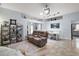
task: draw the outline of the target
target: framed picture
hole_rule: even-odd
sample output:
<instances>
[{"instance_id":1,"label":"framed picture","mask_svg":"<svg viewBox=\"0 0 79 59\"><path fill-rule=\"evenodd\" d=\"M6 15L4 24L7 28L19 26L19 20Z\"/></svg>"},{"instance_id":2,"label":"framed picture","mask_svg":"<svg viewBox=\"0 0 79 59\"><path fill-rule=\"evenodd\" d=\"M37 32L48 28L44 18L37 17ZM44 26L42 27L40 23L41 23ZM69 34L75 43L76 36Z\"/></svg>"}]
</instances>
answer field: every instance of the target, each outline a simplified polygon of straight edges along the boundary
<instances>
[{"instance_id":1,"label":"framed picture","mask_svg":"<svg viewBox=\"0 0 79 59\"><path fill-rule=\"evenodd\" d=\"M12 19L10 19L10 24L15 25L16 25L16 20Z\"/></svg>"},{"instance_id":2,"label":"framed picture","mask_svg":"<svg viewBox=\"0 0 79 59\"><path fill-rule=\"evenodd\" d=\"M51 23L51 28L60 28L60 24L58 23L53 23L52 25Z\"/></svg>"}]
</instances>

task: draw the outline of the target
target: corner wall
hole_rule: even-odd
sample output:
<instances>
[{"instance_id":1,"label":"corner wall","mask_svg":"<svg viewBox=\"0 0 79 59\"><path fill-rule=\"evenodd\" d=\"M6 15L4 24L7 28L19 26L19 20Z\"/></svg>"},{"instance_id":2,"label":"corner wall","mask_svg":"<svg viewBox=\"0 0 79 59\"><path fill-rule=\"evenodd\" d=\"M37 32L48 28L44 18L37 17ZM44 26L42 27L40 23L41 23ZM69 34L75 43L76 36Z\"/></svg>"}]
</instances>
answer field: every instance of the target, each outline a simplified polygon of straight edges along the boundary
<instances>
[{"instance_id":1,"label":"corner wall","mask_svg":"<svg viewBox=\"0 0 79 59\"><path fill-rule=\"evenodd\" d=\"M59 35L61 39L71 39L71 23L75 22L76 20L78 23L79 19L79 12L76 12L74 13L63 15L63 19L54 21L50 21L45 23L44 22L45 28L48 32L53 31L54 32L55 31L59 31ZM52 29L50 28L50 24L52 24L53 23L60 23L60 28L58 29Z\"/></svg>"},{"instance_id":2,"label":"corner wall","mask_svg":"<svg viewBox=\"0 0 79 59\"><path fill-rule=\"evenodd\" d=\"M23 41L25 38L26 35L27 37L27 24L29 24L29 22L36 23L40 23L42 22L31 19L27 18L25 19L23 18L21 13L19 12L14 11L0 7L0 24L1 26L2 22L6 20L7 21L9 21L11 19L16 19L18 24L19 22L22 26L23 24Z\"/></svg>"}]
</instances>

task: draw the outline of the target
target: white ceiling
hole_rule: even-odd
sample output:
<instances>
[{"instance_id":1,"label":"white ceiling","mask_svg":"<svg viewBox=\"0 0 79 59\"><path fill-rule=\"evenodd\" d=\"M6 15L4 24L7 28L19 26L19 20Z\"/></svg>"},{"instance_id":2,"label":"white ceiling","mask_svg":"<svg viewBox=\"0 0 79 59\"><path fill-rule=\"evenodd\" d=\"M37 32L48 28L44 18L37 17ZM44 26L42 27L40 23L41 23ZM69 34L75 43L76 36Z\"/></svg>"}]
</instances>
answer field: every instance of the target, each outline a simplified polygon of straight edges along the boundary
<instances>
[{"instance_id":1,"label":"white ceiling","mask_svg":"<svg viewBox=\"0 0 79 59\"><path fill-rule=\"evenodd\" d=\"M79 4L77 3L69 3L71 4L65 3L48 3L48 4L50 8L51 12L49 17L47 17L40 15L40 13L42 10L44 6L44 4L42 3L2 3L1 6L2 7L6 8L17 11L24 13L27 15L32 16L30 17L34 17L40 19L44 19L52 17L56 17L52 14L58 13L56 12L60 12L61 13L55 16L57 16L65 14L79 11Z\"/></svg>"}]
</instances>

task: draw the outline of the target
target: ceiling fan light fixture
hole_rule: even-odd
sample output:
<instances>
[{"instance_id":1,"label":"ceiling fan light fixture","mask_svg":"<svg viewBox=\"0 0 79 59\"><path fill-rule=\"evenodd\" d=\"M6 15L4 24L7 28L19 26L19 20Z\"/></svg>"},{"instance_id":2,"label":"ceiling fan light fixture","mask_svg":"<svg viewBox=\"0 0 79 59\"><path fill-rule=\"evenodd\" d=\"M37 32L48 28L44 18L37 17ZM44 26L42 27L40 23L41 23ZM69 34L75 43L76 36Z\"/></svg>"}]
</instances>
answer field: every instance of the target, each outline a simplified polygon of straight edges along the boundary
<instances>
[{"instance_id":1,"label":"ceiling fan light fixture","mask_svg":"<svg viewBox=\"0 0 79 59\"><path fill-rule=\"evenodd\" d=\"M46 15L50 14L50 8L45 8L44 11L45 16Z\"/></svg>"},{"instance_id":2,"label":"ceiling fan light fixture","mask_svg":"<svg viewBox=\"0 0 79 59\"><path fill-rule=\"evenodd\" d=\"M50 14L50 9L47 4L46 4L41 13L39 14L41 15L45 15L45 16Z\"/></svg>"}]
</instances>

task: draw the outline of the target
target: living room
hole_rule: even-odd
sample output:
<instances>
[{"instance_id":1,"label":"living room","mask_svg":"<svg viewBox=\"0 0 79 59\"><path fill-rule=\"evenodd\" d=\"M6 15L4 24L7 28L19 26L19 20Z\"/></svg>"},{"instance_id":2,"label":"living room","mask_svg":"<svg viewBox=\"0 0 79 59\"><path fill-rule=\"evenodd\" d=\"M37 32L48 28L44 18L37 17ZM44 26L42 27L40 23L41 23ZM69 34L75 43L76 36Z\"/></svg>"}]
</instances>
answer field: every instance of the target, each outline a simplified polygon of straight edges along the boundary
<instances>
[{"instance_id":1,"label":"living room","mask_svg":"<svg viewBox=\"0 0 79 59\"><path fill-rule=\"evenodd\" d=\"M6 55L5 52L8 53L5 51L7 50L3 51L2 50L6 49L9 51L7 52L11 51L7 49L13 49L19 51L20 54L20 51L23 55L28 56L51 56L49 55L54 56L52 55L58 56L65 55L63 56L79 55L78 48L79 50L79 42L78 38L79 34L78 33L74 34L73 28L72 24L78 24L79 20L78 21L79 17L79 4L77 3L28 3L30 4L26 3L1 3L0 6L0 23L1 27L0 28L1 32L0 33L1 37L0 44L2 46L1 49L2 52L0 55ZM75 32L78 32L79 28L78 29L78 25L74 25L75 29L74 27ZM2 28L5 27L9 29L8 31L5 29ZM6 32L10 32L7 35L5 34ZM11 34L11 28L13 32ZM8 38L7 40L6 37L5 36L9 37ZM7 41L8 40L10 41L7 43L6 43ZM17 30L20 28L22 30ZM16 54L18 55L17 52ZM8 23L8 27L7 25ZM3 35L4 33L5 35ZM16 36L16 40L15 38ZM6 26L3 26L4 25ZM15 29L16 28L18 29ZM11 36L12 35L14 36ZM11 38L12 37L14 38Z\"/></svg>"}]
</instances>

